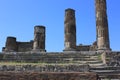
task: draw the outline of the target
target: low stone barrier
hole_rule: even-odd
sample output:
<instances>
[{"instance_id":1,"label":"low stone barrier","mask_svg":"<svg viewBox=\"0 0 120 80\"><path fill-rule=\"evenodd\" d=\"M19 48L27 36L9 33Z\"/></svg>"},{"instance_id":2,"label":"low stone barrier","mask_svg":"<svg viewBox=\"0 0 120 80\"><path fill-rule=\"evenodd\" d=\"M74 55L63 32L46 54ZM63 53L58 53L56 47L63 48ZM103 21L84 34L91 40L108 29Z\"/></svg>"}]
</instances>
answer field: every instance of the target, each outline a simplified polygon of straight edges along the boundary
<instances>
[{"instance_id":1,"label":"low stone barrier","mask_svg":"<svg viewBox=\"0 0 120 80\"><path fill-rule=\"evenodd\" d=\"M0 71L25 71L40 72L88 72L89 70L89 66L87 65L0 65Z\"/></svg>"},{"instance_id":2,"label":"low stone barrier","mask_svg":"<svg viewBox=\"0 0 120 80\"><path fill-rule=\"evenodd\" d=\"M46 73L34 72L0 72L0 80L98 80L98 76L94 73L80 73L74 72L70 73L66 72L62 73L55 73L49 72L51 73L45 72Z\"/></svg>"}]
</instances>

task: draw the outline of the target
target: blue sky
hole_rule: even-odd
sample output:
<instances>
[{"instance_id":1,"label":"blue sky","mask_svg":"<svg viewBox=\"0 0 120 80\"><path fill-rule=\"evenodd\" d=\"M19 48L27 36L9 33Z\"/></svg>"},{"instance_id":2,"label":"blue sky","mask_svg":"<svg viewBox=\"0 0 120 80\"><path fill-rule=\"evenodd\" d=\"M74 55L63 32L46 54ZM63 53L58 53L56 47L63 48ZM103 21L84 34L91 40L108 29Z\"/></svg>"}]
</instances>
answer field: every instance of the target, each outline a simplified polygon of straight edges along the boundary
<instances>
[{"instance_id":1,"label":"blue sky","mask_svg":"<svg viewBox=\"0 0 120 80\"><path fill-rule=\"evenodd\" d=\"M72 8L76 10L76 14L77 40L77 45L82 43L83 44L87 45L88 44L92 44L96 39L96 35L95 16L95 4L94 0L0 0L0 52L3 46L5 46L6 37L9 36L13 36L17 37L17 41L21 41L26 42L34 39L34 26L37 25L42 25L46 26L46 50L49 52L57 51L62 51L64 48L64 13L65 9L70 8ZM109 26L110 42L111 47L114 51L115 50L119 51L120 49L119 44L120 46L120 36L119 38L120 32L120 8L119 10L120 4L120 0L107 0L107 9Z\"/></svg>"}]
</instances>

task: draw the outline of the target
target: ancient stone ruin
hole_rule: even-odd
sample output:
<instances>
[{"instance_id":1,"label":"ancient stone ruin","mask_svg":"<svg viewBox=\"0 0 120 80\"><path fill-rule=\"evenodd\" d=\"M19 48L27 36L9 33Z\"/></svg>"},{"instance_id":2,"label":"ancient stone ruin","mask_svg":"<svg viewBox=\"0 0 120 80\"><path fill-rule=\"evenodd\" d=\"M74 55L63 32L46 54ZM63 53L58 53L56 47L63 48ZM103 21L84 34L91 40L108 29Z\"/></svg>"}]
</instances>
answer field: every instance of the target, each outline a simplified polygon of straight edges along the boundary
<instances>
[{"instance_id":1,"label":"ancient stone ruin","mask_svg":"<svg viewBox=\"0 0 120 80\"><path fill-rule=\"evenodd\" d=\"M106 1L104 0L96 0L96 33L97 31L96 41L94 41L92 45L76 45L76 25L75 10L74 10L70 8L66 9L65 12L65 18L64 23L65 31L64 29L65 38L64 42L65 48L63 51L97 51L104 50L102 51L106 50L110 51L111 50L110 47L109 36L108 23L106 9ZM43 26L35 26L34 29L34 40L29 42L16 42L16 38L12 37L8 37L6 41L6 45L3 49L3 51L9 52L12 51L19 52L36 51L44 52L46 51L45 48L45 27Z\"/></svg>"},{"instance_id":2,"label":"ancient stone ruin","mask_svg":"<svg viewBox=\"0 0 120 80\"><path fill-rule=\"evenodd\" d=\"M96 12L96 33L97 31L96 40L92 42L94 43L91 45L76 45L76 25L75 10L70 8L69 8L65 10L64 31L64 35L65 39L64 40L64 44L65 48L64 48L63 52L46 52L45 45L46 33L45 26L42 26L38 25L34 27L34 39L29 42L21 42L17 41L15 37L7 37L5 48L4 46L0 55L0 80L107 80L120 80L120 52L118 51L114 51L110 48L109 33L108 25L106 0L95 0Z\"/></svg>"},{"instance_id":3,"label":"ancient stone ruin","mask_svg":"<svg viewBox=\"0 0 120 80\"><path fill-rule=\"evenodd\" d=\"M45 47L45 27L43 26L38 26L40 25L34 27L34 41L32 40L29 42L20 42L16 41L16 38L14 37L7 37L5 48L4 46L2 50L4 52L22 52L35 51L40 52L38 51L42 52L46 52Z\"/></svg>"}]
</instances>

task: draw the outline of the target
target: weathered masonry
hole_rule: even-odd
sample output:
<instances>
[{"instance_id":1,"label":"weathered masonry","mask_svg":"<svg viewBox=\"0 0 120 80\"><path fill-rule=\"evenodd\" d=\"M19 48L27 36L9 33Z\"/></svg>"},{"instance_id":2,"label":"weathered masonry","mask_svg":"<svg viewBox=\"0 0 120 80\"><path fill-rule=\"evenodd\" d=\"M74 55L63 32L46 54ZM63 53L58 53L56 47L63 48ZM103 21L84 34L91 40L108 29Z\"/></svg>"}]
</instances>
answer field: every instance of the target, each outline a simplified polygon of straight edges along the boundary
<instances>
[{"instance_id":1,"label":"weathered masonry","mask_svg":"<svg viewBox=\"0 0 120 80\"><path fill-rule=\"evenodd\" d=\"M14 37L7 37L5 46L0 54L0 80L109 80L120 80L120 51L112 51L110 47L109 34L107 15L107 13L106 0L95 0L96 16L96 34L97 32L96 39L92 45L76 45L76 23L75 10L70 8L69 8L65 10L64 31L64 44L65 48L64 48L63 52L46 52L45 46L46 36L46 30L45 26L38 25L34 27L34 39L29 42L20 42ZM53 46L55 45L50 45Z\"/></svg>"},{"instance_id":2,"label":"weathered masonry","mask_svg":"<svg viewBox=\"0 0 120 80\"><path fill-rule=\"evenodd\" d=\"M34 41L32 40L29 42L22 42L16 41L16 38L14 37L7 37L5 48L4 46L2 50L4 52L28 52L32 51L37 52L35 51L40 52L45 52L46 51L45 48L45 27L44 26L40 26L38 25L34 27Z\"/></svg>"},{"instance_id":3,"label":"weathered masonry","mask_svg":"<svg viewBox=\"0 0 120 80\"><path fill-rule=\"evenodd\" d=\"M75 14L75 10L71 9L66 9L65 12L65 19L64 23L65 27L65 45L64 43L65 47L64 51L74 51L76 48L76 25Z\"/></svg>"},{"instance_id":4,"label":"weathered masonry","mask_svg":"<svg viewBox=\"0 0 120 80\"><path fill-rule=\"evenodd\" d=\"M33 50L35 51L39 51L42 52L40 51L45 52L45 27L43 26L35 26L34 29L34 39Z\"/></svg>"},{"instance_id":5,"label":"weathered masonry","mask_svg":"<svg viewBox=\"0 0 120 80\"><path fill-rule=\"evenodd\" d=\"M32 50L33 43L32 39L30 42L22 42L16 41L16 38L14 37L9 37L11 36L7 37L6 43L6 47L3 47L3 50L1 51L6 52L23 52Z\"/></svg>"},{"instance_id":6,"label":"weathered masonry","mask_svg":"<svg viewBox=\"0 0 120 80\"><path fill-rule=\"evenodd\" d=\"M107 15L106 0L95 0L96 12L96 32L97 34L96 39L93 43L92 45L76 45L76 25L75 10L70 8L66 9L65 12L64 29L64 45L65 47L63 51L107 51L105 50L109 51L111 50L110 48L109 33L108 24ZM29 42L16 42L16 38L14 37L8 37L6 41L6 45L3 49L3 51L7 52L11 51L12 52L22 52L33 51L46 52L45 47L45 27L43 26L39 26L39 25L34 27L34 40Z\"/></svg>"},{"instance_id":7,"label":"weathered masonry","mask_svg":"<svg viewBox=\"0 0 120 80\"><path fill-rule=\"evenodd\" d=\"M110 50L109 34L108 26L107 13L106 8L107 10L106 5L106 0L95 0L96 2L96 28L97 32L96 30L97 34L97 44L98 50Z\"/></svg>"},{"instance_id":8,"label":"weathered masonry","mask_svg":"<svg viewBox=\"0 0 120 80\"><path fill-rule=\"evenodd\" d=\"M64 21L65 27L65 47L64 51L104 51L108 50L109 51L111 50L110 47L109 35L108 24L107 15L106 0L95 0L96 12L96 30L97 34L96 38L97 40L91 45L78 45L77 47L76 42L76 25L75 14L75 10L71 9L66 9L65 12L65 23Z\"/></svg>"}]
</instances>

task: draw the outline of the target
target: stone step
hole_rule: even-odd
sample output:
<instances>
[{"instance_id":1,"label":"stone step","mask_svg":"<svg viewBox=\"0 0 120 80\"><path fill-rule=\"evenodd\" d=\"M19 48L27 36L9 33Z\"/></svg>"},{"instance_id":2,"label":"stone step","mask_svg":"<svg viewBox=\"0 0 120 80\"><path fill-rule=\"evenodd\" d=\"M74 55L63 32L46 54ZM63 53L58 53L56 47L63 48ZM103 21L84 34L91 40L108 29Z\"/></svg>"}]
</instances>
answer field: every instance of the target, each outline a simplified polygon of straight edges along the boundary
<instances>
[{"instance_id":1,"label":"stone step","mask_svg":"<svg viewBox=\"0 0 120 80\"><path fill-rule=\"evenodd\" d=\"M102 63L98 63L96 64L89 64L89 66L94 67L104 66L106 65Z\"/></svg>"},{"instance_id":2,"label":"stone step","mask_svg":"<svg viewBox=\"0 0 120 80\"><path fill-rule=\"evenodd\" d=\"M84 64L100 64L104 62L101 61L77 61L72 63Z\"/></svg>"},{"instance_id":3,"label":"stone step","mask_svg":"<svg viewBox=\"0 0 120 80\"><path fill-rule=\"evenodd\" d=\"M93 64L97 62L94 61L99 61L100 63L101 59L99 57L101 56L97 54L92 55L94 54L91 55L87 54L78 54L80 53L76 54L71 54L73 53L69 54L62 54L64 53L59 54L55 53L45 54L41 54L33 53L35 54L25 53L27 54L22 53L18 53L16 54L0 54L0 61L4 61L11 62L11 61L16 62L33 62L40 63L38 62L47 63L57 63L55 62L59 63L63 63L66 62L64 63L72 62L81 61L85 61Z\"/></svg>"}]
</instances>

